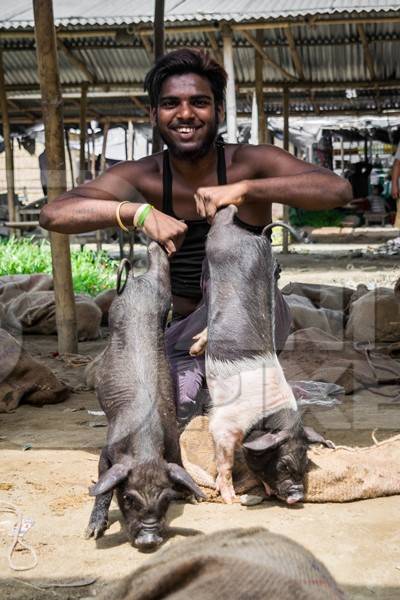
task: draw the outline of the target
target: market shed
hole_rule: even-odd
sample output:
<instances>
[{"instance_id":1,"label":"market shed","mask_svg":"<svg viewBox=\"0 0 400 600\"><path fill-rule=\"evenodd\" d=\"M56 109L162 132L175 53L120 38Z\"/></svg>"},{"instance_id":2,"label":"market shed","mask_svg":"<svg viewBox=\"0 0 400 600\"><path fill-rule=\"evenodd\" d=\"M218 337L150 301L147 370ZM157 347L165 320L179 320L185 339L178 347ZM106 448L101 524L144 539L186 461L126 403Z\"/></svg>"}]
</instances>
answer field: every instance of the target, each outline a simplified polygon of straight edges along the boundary
<instances>
[{"instance_id":1,"label":"market shed","mask_svg":"<svg viewBox=\"0 0 400 600\"><path fill-rule=\"evenodd\" d=\"M347 0L304 0L276 2L248 0L223 1L205 0L200 11L195 0L167 0L165 4L165 51L186 46L208 49L218 61L223 62L228 74L227 99L227 139L231 142L237 140L237 117L249 117L256 106L258 142L267 142L267 119L272 116L283 115L283 147L289 149L289 115L307 116L322 115L395 114L400 111L400 14L397 3L389 0L354 2ZM64 123L67 127L78 126L81 132L81 151L80 172L82 177L87 122L94 120L104 128L104 138L111 125L120 124L132 128L134 123L149 123L148 106L142 83L154 57L153 4L140 0L134 3L123 0L91 2L87 0L54 0L53 5ZM0 93L3 130L7 160L9 218L13 222L13 165L10 132L20 132L43 120L32 4L31 0L4 0L0 23ZM287 251L287 235L283 246Z\"/></svg>"},{"instance_id":2,"label":"market shed","mask_svg":"<svg viewBox=\"0 0 400 600\"><path fill-rule=\"evenodd\" d=\"M246 115L251 112L252 94L255 89L264 96L263 104L265 115L280 115L283 110L283 89L288 90L289 114L301 115L383 113L400 111L400 13L397 3L390 0L353 2L349 0L298 0L276 4L270 0L262 2L239 0L234 2L209 0L202 4L201 12L195 0L166 1L165 12L166 51L185 46L207 48L220 62L232 43L237 107L237 113ZM147 100L143 90L144 75L153 62L153 4L140 0L134 3L118 0L112 3L102 0L98 2L54 0L54 13L58 44L60 73L64 103L64 118L66 123L79 124L81 87L87 83L87 113L89 117L104 122L147 121ZM36 61L32 8L31 0L23 0L17 3L6 0L2 4L2 15L0 23L0 45L2 49L9 114L13 125L29 125L41 119L41 111Z\"/></svg>"}]
</instances>

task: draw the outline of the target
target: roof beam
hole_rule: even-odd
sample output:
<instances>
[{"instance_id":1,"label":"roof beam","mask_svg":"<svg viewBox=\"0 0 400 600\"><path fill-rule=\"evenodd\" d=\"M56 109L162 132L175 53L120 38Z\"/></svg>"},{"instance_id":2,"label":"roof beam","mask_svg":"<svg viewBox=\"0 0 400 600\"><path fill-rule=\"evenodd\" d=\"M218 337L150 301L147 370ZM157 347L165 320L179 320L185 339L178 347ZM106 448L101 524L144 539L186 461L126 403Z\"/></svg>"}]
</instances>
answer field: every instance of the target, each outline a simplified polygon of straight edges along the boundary
<instances>
[{"instance_id":1,"label":"roof beam","mask_svg":"<svg viewBox=\"0 0 400 600\"><path fill-rule=\"evenodd\" d=\"M140 34L140 38L143 45L151 61L153 61L154 56L153 55L153 50L152 45L150 41L146 35L144 35Z\"/></svg>"},{"instance_id":2,"label":"roof beam","mask_svg":"<svg viewBox=\"0 0 400 600\"><path fill-rule=\"evenodd\" d=\"M242 31L240 32L257 51L262 57L265 62L277 70L285 77L290 80L296 80L296 77L287 71L277 63L264 51L263 46L259 43L254 35L247 31Z\"/></svg>"},{"instance_id":3,"label":"roof beam","mask_svg":"<svg viewBox=\"0 0 400 600\"><path fill-rule=\"evenodd\" d=\"M13 100L8 99L7 102L12 112L22 112L30 118L32 119L36 119L37 117L31 111L31 110L35 110L41 114L41 107L39 108L30 109L32 108L26 109L20 106Z\"/></svg>"},{"instance_id":4,"label":"roof beam","mask_svg":"<svg viewBox=\"0 0 400 600\"><path fill-rule=\"evenodd\" d=\"M400 23L400 16L372 16L349 18L338 17L333 19L329 14L325 17L319 15L309 18L301 18L297 20L287 21L282 20L249 22L243 23L234 23L226 22L234 30L246 30L287 28L301 26L312 26L351 25L375 23L382 24L396 24ZM125 30L127 27L123 27L112 29L101 29L95 30L75 29L71 28L65 29L59 29L57 32L57 38L76 38L115 37L118 31ZM192 25L176 25L175 23L165 22L165 33L172 35L179 33L202 32L216 32L220 30L219 26L209 22L204 24ZM27 30L1 30L1 36L2 40L13 39L30 39L34 38L34 29ZM134 27L134 32L139 35L150 36L154 35L152 26L140 26Z\"/></svg>"},{"instance_id":5,"label":"roof beam","mask_svg":"<svg viewBox=\"0 0 400 600\"><path fill-rule=\"evenodd\" d=\"M96 120L98 120L101 118L101 114L95 109L91 107L87 107L86 112L87 115L92 117ZM66 99L66 102L64 99L64 104L65 108L67 108L66 103L67 105L67 102L78 108L79 111L81 107L81 104L79 100L75 99Z\"/></svg>"},{"instance_id":6,"label":"roof beam","mask_svg":"<svg viewBox=\"0 0 400 600\"><path fill-rule=\"evenodd\" d=\"M134 96L131 96L130 99L135 108L137 108L141 110L147 114L149 113L148 107L138 98Z\"/></svg>"},{"instance_id":7,"label":"roof beam","mask_svg":"<svg viewBox=\"0 0 400 600\"><path fill-rule=\"evenodd\" d=\"M357 24L357 30L358 34L363 47L364 57L371 79L374 80L376 79L376 75L373 57L369 46L368 41L364 27L365 26L361 24Z\"/></svg>"},{"instance_id":8,"label":"roof beam","mask_svg":"<svg viewBox=\"0 0 400 600\"><path fill-rule=\"evenodd\" d=\"M292 59L295 70L299 78L303 80L305 79L303 65L299 53L297 49L292 30L289 26L284 31L286 38L287 38Z\"/></svg>"},{"instance_id":9,"label":"roof beam","mask_svg":"<svg viewBox=\"0 0 400 600\"><path fill-rule=\"evenodd\" d=\"M290 89L319 90L327 89L338 90L350 88L353 89L373 89L378 86L381 89L395 89L400 87L400 79L391 79L389 80L372 80L328 82L298 81L299 80L292 81L289 85ZM97 82L91 85L90 84L89 97L102 97L145 96L143 89L143 83L133 82L115 82L111 83L103 82ZM37 83L30 84L5 84L6 91L11 93L10 98L24 100L24 95L18 96L18 92L31 92L31 95L27 95L25 99L33 99L32 95L40 97L36 92L40 89ZM74 83L66 83L62 85L64 92L63 97L67 99L73 97L80 98L80 92L81 82ZM264 81L264 89L268 91L272 89L282 89L285 83L281 81ZM252 92L254 88L254 82L243 82L238 84L239 91L244 92Z\"/></svg>"},{"instance_id":10,"label":"roof beam","mask_svg":"<svg viewBox=\"0 0 400 600\"><path fill-rule=\"evenodd\" d=\"M212 31L206 33L206 35L210 43L214 56L218 63L222 64L223 66L223 56L221 50L219 49L218 42L216 37L216 33Z\"/></svg>"},{"instance_id":11,"label":"roof beam","mask_svg":"<svg viewBox=\"0 0 400 600\"><path fill-rule=\"evenodd\" d=\"M66 47L64 43L58 38L57 43L58 50L62 52L66 57L70 63L78 69L83 75L86 81L93 84L96 80L96 74L92 73L85 63L80 59L75 56L70 49Z\"/></svg>"}]
</instances>

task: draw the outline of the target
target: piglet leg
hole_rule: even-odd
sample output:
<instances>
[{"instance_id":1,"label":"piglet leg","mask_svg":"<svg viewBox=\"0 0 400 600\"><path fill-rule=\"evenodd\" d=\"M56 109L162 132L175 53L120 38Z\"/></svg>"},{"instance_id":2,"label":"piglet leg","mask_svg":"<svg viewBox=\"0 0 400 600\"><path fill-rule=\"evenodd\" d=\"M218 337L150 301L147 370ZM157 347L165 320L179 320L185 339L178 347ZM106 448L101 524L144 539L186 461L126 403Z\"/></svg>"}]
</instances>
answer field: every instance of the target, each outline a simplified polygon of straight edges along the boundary
<instances>
[{"instance_id":1,"label":"piglet leg","mask_svg":"<svg viewBox=\"0 0 400 600\"><path fill-rule=\"evenodd\" d=\"M232 470L234 462L234 453L235 447L238 441L238 435L228 430L221 430L220 424L214 423L210 424L210 428L215 444L216 462L218 475L216 481L216 487L225 503L231 504L236 497L233 485L232 474Z\"/></svg>"},{"instance_id":2,"label":"piglet leg","mask_svg":"<svg viewBox=\"0 0 400 600\"><path fill-rule=\"evenodd\" d=\"M96 496L93 508L90 516L89 523L84 534L85 539L89 539L91 536L97 539L102 536L108 527L108 517L109 507L112 499L113 491L112 491Z\"/></svg>"},{"instance_id":3,"label":"piglet leg","mask_svg":"<svg viewBox=\"0 0 400 600\"><path fill-rule=\"evenodd\" d=\"M109 509L114 491L110 491L96 496L93 508L90 516L89 523L84 533L85 540L93 537L96 539L102 536L109 524L108 521L108 517ZM107 457L105 448L103 448L99 460L98 472L99 478L110 468L110 463Z\"/></svg>"}]
</instances>

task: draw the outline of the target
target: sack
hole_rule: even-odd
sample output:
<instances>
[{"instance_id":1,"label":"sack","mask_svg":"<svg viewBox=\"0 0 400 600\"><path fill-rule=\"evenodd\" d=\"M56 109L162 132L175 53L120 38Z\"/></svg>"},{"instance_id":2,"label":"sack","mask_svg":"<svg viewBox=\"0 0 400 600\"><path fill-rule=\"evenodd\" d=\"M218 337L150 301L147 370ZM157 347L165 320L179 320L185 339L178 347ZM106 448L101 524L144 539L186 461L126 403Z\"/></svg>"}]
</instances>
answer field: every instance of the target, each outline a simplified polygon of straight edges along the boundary
<instances>
[{"instance_id":1,"label":"sack","mask_svg":"<svg viewBox=\"0 0 400 600\"><path fill-rule=\"evenodd\" d=\"M49 368L31 357L7 331L0 329L0 413L14 410L22 401L37 406L62 402L69 395L69 389L61 383Z\"/></svg>"},{"instance_id":2,"label":"sack","mask_svg":"<svg viewBox=\"0 0 400 600\"><path fill-rule=\"evenodd\" d=\"M334 450L328 448L312 447L308 452L310 466L305 479L305 502L345 502L355 500L400 494L400 435L366 448L355 448L339 447ZM202 486L210 501L222 501L213 487L217 471L215 461L213 440L208 430L208 417L201 416L192 420L181 435L180 442L183 466L197 483ZM241 452L237 451L235 457L235 464L233 473L235 490L239 495L255 489L254 476L249 472Z\"/></svg>"},{"instance_id":3,"label":"sack","mask_svg":"<svg viewBox=\"0 0 400 600\"><path fill-rule=\"evenodd\" d=\"M251 600L344 600L345 596L325 567L309 551L286 537L272 533L262 528L222 530L208 535L201 535L161 550L145 564L113 586L107 588L98 600L216 600Z\"/></svg>"}]
</instances>

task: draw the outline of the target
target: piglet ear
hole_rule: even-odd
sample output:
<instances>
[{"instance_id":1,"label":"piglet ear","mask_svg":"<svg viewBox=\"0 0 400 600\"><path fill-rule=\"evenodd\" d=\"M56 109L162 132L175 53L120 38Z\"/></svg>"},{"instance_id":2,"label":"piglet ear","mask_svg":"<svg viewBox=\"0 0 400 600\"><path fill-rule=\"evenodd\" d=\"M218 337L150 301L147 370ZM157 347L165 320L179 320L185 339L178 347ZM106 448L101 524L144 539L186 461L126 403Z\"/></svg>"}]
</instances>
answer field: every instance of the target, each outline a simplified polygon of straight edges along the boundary
<instances>
[{"instance_id":1,"label":"piglet ear","mask_svg":"<svg viewBox=\"0 0 400 600\"><path fill-rule=\"evenodd\" d=\"M117 486L116 485L122 481L127 477L130 470L130 467L124 464L116 463L101 476L97 483L89 488L89 496L96 496L108 492Z\"/></svg>"},{"instance_id":2,"label":"piglet ear","mask_svg":"<svg viewBox=\"0 0 400 600\"><path fill-rule=\"evenodd\" d=\"M245 449L256 452L265 452L276 448L283 443L289 439L290 435L288 431L283 430L278 432L274 433L269 432L257 438L242 444Z\"/></svg>"},{"instance_id":3,"label":"piglet ear","mask_svg":"<svg viewBox=\"0 0 400 600\"><path fill-rule=\"evenodd\" d=\"M199 498L206 499L206 495L194 481L184 468L175 463L167 463L167 469L170 479L175 483L183 486L190 490L195 496Z\"/></svg>"}]
</instances>

